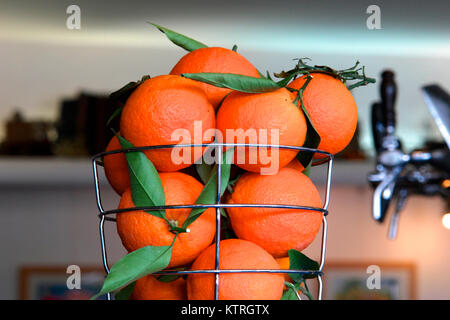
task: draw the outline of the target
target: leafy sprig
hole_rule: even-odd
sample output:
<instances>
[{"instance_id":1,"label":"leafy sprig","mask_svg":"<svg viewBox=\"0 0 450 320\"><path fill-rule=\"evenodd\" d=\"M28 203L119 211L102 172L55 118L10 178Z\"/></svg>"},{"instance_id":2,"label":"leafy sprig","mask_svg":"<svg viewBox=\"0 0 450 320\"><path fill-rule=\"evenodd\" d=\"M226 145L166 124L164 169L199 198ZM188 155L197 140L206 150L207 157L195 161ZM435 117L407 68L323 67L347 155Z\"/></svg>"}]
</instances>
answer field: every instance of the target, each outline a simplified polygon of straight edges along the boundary
<instances>
[{"instance_id":1,"label":"leafy sprig","mask_svg":"<svg viewBox=\"0 0 450 320\"><path fill-rule=\"evenodd\" d=\"M347 85L347 81L353 81L357 80L357 82L350 84L346 87L351 90L357 87L366 85L370 83L374 83L377 81L373 78L367 77L365 73L365 66L360 66L360 62L358 60L352 67L345 69L340 70L334 69L328 66L315 65L313 66L307 64L304 60L312 60L309 58L296 58L297 62L296 66L292 69L287 71L282 71L278 73L274 73L275 77L283 79L287 79L289 81L303 75L309 75L312 73L322 73L327 74L334 77L342 82Z\"/></svg>"},{"instance_id":2,"label":"leafy sprig","mask_svg":"<svg viewBox=\"0 0 450 320\"><path fill-rule=\"evenodd\" d=\"M132 81L125 85L121 88L114 92L109 95L110 99L116 99L125 104L126 101L136 88L141 84L147 80L151 78L150 75L144 75L140 80L136 81Z\"/></svg>"},{"instance_id":3,"label":"leafy sprig","mask_svg":"<svg viewBox=\"0 0 450 320\"><path fill-rule=\"evenodd\" d=\"M194 51L194 50L207 47L208 46L198 41L181 34L169 29L156 24L151 22L147 22L150 24L154 26L159 30L166 35L169 40L178 46L188 51Z\"/></svg>"},{"instance_id":4,"label":"leafy sprig","mask_svg":"<svg viewBox=\"0 0 450 320\"><path fill-rule=\"evenodd\" d=\"M298 300L300 296L298 293L299 290L305 295L307 296L309 300L313 300L312 296L307 285L307 279L312 279L318 276L314 274L306 274L290 273L289 275L292 281L293 282L285 282L286 286L288 290L284 292L282 300ZM319 270L319 264L302 253L294 249L288 251L290 265L289 268L291 270L302 270L315 271Z\"/></svg>"}]
</instances>

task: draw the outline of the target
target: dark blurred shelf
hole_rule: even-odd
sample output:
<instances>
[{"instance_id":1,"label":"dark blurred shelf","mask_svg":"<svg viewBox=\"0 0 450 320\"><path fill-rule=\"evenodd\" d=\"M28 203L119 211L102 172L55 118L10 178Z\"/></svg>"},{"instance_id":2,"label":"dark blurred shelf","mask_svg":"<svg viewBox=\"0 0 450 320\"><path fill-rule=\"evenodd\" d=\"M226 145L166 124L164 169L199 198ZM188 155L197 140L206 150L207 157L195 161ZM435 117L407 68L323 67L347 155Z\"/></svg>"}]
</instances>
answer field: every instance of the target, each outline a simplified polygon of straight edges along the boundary
<instances>
[{"instance_id":1,"label":"dark blurred shelf","mask_svg":"<svg viewBox=\"0 0 450 320\"><path fill-rule=\"evenodd\" d=\"M90 158L70 158L48 157L6 157L0 157L0 186L44 186L93 186L92 164ZM340 160L334 162L332 180L333 185L340 184L350 185L367 186L367 174L374 169L374 159L350 161ZM324 184L326 180L326 165L315 167L311 172L311 178L318 184ZM99 166L99 174L104 182L102 168Z\"/></svg>"},{"instance_id":2,"label":"dark blurred shelf","mask_svg":"<svg viewBox=\"0 0 450 320\"><path fill-rule=\"evenodd\" d=\"M0 186L68 186L82 186L93 185L92 168L90 158L70 158L48 157L0 157Z\"/></svg>"}]
</instances>

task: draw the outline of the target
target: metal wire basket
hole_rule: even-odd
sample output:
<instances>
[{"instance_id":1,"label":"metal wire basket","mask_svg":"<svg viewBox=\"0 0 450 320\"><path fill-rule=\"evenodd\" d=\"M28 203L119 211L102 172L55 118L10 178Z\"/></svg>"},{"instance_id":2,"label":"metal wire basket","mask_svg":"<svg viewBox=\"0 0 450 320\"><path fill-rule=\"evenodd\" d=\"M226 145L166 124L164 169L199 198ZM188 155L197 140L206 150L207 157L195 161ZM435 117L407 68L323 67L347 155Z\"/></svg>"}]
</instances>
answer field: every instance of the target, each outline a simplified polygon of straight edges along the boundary
<instances>
[{"instance_id":1,"label":"metal wire basket","mask_svg":"<svg viewBox=\"0 0 450 320\"><path fill-rule=\"evenodd\" d=\"M321 301L323 290L323 269L325 262L327 234L327 221L326 217L328 213L329 199L333 160L333 155L327 152L317 149L302 147L281 145L263 144L231 143L219 143L215 142L207 144L178 144L137 147L126 149L103 152L96 155L92 158L92 163L97 206L99 211L99 228L102 262L106 273L109 274L110 269L108 261L104 228L105 221L115 222L116 218L108 216L130 211L145 210L159 210L189 208L216 208L215 257L215 268L211 270L166 270L152 274L157 275L178 275L201 274L215 274L214 299L219 300L219 285L220 287L219 275L229 273L271 273L312 275L317 277L318 285L318 290L317 299ZM98 170L99 162L105 156L112 154L132 152L139 152L147 150L181 148L191 148L194 147L202 147L215 148L217 168L217 181L216 204L171 205L127 208L126 209L104 210L102 203ZM221 215L220 208L229 208L232 207L273 208L284 209L318 211L322 212L322 225L321 246L319 268L318 270L245 269L220 269L220 245ZM313 161L312 166L327 164L326 184L325 193L325 200L322 208L292 205L278 204L229 204L221 203L221 171L223 147L271 148L283 149L314 153L318 153L326 156L322 159ZM111 300L111 294L107 293L107 300ZM300 294L295 292L299 300L301 300Z\"/></svg>"}]
</instances>

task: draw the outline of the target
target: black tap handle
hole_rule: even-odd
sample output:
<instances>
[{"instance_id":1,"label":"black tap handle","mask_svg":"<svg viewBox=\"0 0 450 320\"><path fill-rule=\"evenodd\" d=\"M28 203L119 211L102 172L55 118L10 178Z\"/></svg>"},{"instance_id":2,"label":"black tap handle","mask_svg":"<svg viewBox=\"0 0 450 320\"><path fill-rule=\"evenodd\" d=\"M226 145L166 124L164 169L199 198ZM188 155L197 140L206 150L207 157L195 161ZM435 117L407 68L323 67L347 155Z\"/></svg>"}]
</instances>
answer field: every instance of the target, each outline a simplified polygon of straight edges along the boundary
<instances>
[{"instance_id":1,"label":"black tap handle","mask_svg":"<svg viewBox=\"0 0 450 320\"><path fill-rule=\"evenodd\" d=\"M386 134L384 109L383 111L382 107L383 107L381 103L373 103L371 111L371 119L372 133L375 149L377 153L381 151L383 138Z\"/></svg>"},{"instance_id":2,"label":"black tap handle","mask_svg":"<svg viewBox=\"0 0 450 320\"><path fill-rule=\"evenodd\" d=\"M389 70L385 70L382 74L382 82L380 87L382 103L385 115L385 125L388 131L388 133L392 133L395 128L396 121L395 106L397 88L396 84L394 80L394 72Z\"/></svg>"}]
</instances>

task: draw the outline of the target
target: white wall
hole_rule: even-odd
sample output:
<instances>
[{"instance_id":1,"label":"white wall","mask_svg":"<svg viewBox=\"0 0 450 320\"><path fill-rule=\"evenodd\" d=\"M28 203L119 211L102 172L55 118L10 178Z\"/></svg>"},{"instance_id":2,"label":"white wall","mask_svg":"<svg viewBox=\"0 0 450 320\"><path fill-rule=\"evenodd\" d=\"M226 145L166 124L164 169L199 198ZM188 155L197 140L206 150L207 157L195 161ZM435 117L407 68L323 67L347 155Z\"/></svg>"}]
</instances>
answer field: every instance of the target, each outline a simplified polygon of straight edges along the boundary
<instances>
[{"instance_id":1,"label":"white wall","mask_svg":"<svg viewBox=\"0 0 450 320\"><path fill-rule=\"evenodd\" d=\"M56 120L60 100L64 97L72 97L82 90L104 93L110 93L130 81L140 79L143 74L157 75L168 73L172 67L185 52L168 42L165 48L105 46L56 45L39 42L18 42L4 40L0 41L0 59L1 63L0 82L0 123L11 116L13 108L19 107L25 111L25 116ZM331 53L327 55L310 52L307 48L300 52L256 51L246 51L244 44L238 49L262 71L268 70L275 72L293 67L293 58L309 56L317 64L325 64L339 68L350 67L358 58L367 68L367 74L378 78L383 68L392 68L397 74L397 81L399 86L398 103L398 124L399 132L407 149L419 145L424 137L438 136L419 90L422 85L429 83L438 83L450 91L450 74L444 70L450 70L450 59L443 57L420 57L413 54L406 56L397 56L394 51L392 56L358 55L351 53L338 55ZM358 104L363 133L362 137L364 148L371 150L369 107L379 97L377 85L354 89L354 95ZM4 132L0 130L0 138Z\"/></svg>"},{"instance_id":2,"label":"white wall","mask_svg":"<svg viewBox=\"0 0 450 320\"><path fill-rule=\"evenodd\" d=\"M12 187L3 185L0 189L0 250L2 254L0 266L0 299L15 299L18 295L18 268L22 265L67 265L71 264L86 265L101 265L101 259L98 232L98 219L94 192L90 183L83 186L59 185L43 187ZM359 185L334 185L331 195L330 213L328 217L329 224L327 261L347 261L368 263L387 262L413 262L417 268L417 299L450 299L450 251L448 247L450 240L450 231L442 227L440 217L444 209L443 202L438 199L422 198L418 197L409 199L401 218L398 239L394 241L387 240L387 224L379 225L370 218L371 192L368 187ZM109 258L112 263L120 258L125 252L116 233L114 223L107 223L107 239ZM115 208L119 199L109 188L104 188L104 208ZM320 239L318 238L305 252L315 258L319 254ZM87 169L86 176L91 173Z\"/></svg>"},{"instance_id":3,"label":"white wall","mask_svg":"<svg viewBox=\"0 0 450 320\"><path fill-rule=\"evenodd\" d=\"M84 265L101 265L97 210L95 202L95 196L90 184L85 187L60 186L50 187L7 187L3 186L0 190L0 235L0 251L2 255L0 266L0 299L18 299L18 291L19 267L23 265L39 265L48 266L61 265L66 266L71 264ZM116 236L107 236L108 244L112 246L111 257L113 261L117 260L125 251L121 249L120 242ZM115 196L112 191L105 194L107 199ZM115 229L111 227L107 229L109 235Z\"/></svg>"},{"instance_id":4,"label":"white wall","mask_svg":"<svg viewBox=\"0 0 450 320\"><path fill-rule=\"evenodd\" d=\"M401 213L397 239L393 241L387 238L389 215L384 224L379 224L372 219L370 210L372 192L368 187L343 185L332 188L330 208L328 217L329 229L327 247L327 262L361 262L367 266L371 264L396 263L413 263L416 267L416 298L421 299L450 299L450 279L448 272L450 265L450 252L448 248L450 241L450 230L444 228L441 223L441 216L445 209L444 202L438 198L429 198L416 196L408 199L404 209ZM319 252L320 239L316 239L313 245L305 251L313 256ZM383 269L380 273L383 277Z\"/></svg>"}]
</instances>

